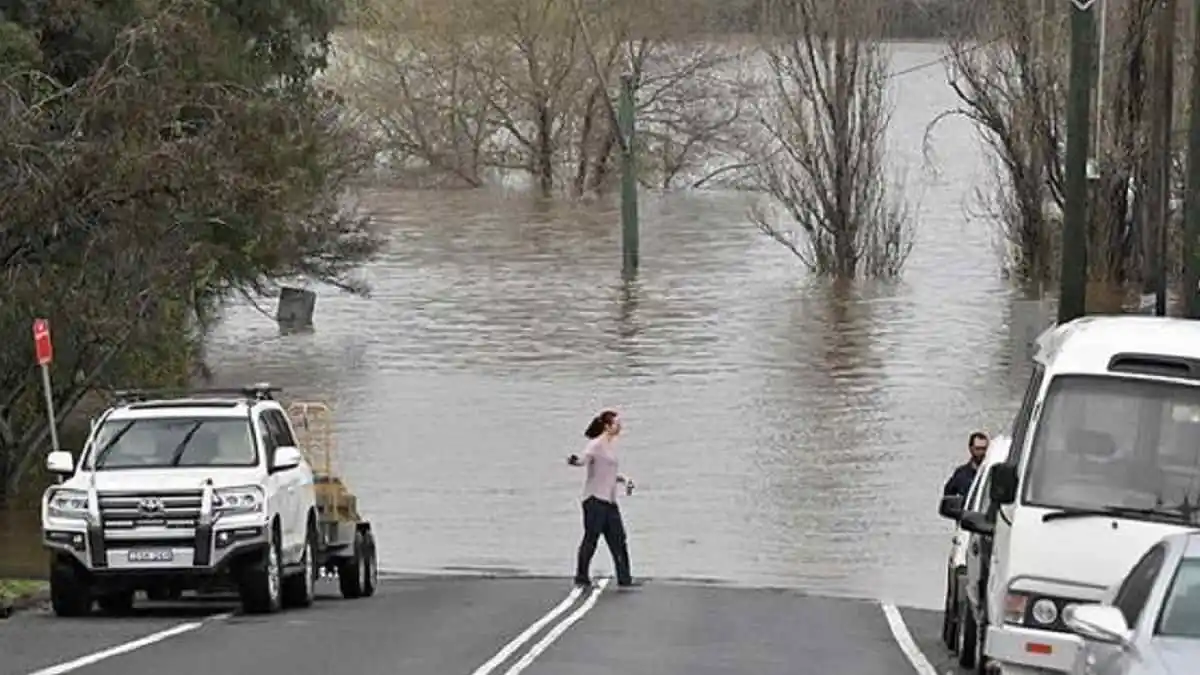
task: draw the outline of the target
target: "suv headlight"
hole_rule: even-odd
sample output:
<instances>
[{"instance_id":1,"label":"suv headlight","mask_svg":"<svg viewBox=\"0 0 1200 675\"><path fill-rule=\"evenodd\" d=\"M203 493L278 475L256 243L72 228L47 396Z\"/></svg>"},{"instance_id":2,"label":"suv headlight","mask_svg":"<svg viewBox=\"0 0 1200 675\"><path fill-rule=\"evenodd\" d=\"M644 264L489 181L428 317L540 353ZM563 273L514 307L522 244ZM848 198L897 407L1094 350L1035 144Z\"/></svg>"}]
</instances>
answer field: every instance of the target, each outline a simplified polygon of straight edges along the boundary
<instances>
[{"instance_id":1,"label":"suv headlight","mask_svg":"<svg viewBox=\"0 0 1200 675\"><path fill-rule=\"evenodd\" d=\"M227 515L261 513L263 509L265 498L263 490L256 486L243 486L245 487L223 488L213 491L212 503L213 511L218 514Z\"/></svg>"},{"instance_id":2,"label":"suv headlight","mask_svg":"<svg viewBox=\"0 0 1200 675\"><path fill-rule=\"evenodd\" d=\"M52 517L85 519L88 511L88 492L77 490L61 489L56 491L48 498L47 509L48 515Z\"/></svg>"}]
</instances>

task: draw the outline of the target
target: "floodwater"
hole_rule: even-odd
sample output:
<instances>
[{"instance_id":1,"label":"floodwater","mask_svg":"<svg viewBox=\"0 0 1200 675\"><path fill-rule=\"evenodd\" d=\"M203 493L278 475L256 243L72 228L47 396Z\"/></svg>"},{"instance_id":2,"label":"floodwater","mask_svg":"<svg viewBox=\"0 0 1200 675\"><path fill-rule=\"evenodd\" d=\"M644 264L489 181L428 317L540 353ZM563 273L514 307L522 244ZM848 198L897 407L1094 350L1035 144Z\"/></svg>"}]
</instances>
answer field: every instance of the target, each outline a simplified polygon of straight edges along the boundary
<instances>
[{"instance_id":1,"label":"floodwater","mask_svg":"<svg viewBox=\"0 0 1200 675\"><path fill-rule=\"evenodd\" d=\"M915 185L919 238L902 282L836 290L810 279L784 248L760 235L747 218L744 197L709 193L643 198L642 269L636 283L621 283L618 213L611 205L539 206L526 197L489 192L373 192L368 200L392 237L387 253L365 272L375 291L369 300L322 292L313 333L283 336L272 320L250 307L233 308L209 348L220 381L271 380L297 396L325 398L336 406L340 463L379 535L383 567L391 571L442 572L464 570L569 575L579 534L581 473L563 460L583 445L583 427L598 408L616 407L625 419L621 467L637 480L638 492L622 501L636 575L799 587L818 593L882 598L917 606L939 606L951 526L935 514L941 486L953 466L963 460L970 430L1003 431L1027 374L1011 326L1014 294L999 274L993 226L969 216L973 190L989 177L974 132L966 121L946 121L935 136L936 174L922 166L921 143L926 123L956 102L939 65L896 78L892 155ZM938 45L909 45L897 49L896 71L931 61L942 53ZM612 569L602 546L594 570ZM1 538L4 560L22 557Z\"/></svg>"}]
</instances>

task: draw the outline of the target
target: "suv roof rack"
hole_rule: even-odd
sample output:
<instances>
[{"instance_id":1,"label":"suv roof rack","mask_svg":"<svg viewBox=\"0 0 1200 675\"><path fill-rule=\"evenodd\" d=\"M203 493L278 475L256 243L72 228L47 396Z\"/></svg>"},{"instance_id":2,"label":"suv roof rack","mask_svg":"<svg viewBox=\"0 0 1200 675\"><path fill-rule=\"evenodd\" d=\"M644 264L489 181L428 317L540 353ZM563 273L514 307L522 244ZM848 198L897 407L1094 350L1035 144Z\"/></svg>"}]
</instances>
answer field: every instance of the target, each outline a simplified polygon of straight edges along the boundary
<instances>
[{"instance_id":1,"label":"suv roof rack","mask_svg":"<svg viewBox=\"0 0 1200 675\"><path fill-rule=\"evenodd\" d=\"M115 405L135 404L168 399L180 400L185 399L227 399L234 398L246 401L275 401L274 395L283 390L264 382L239 387L190 389L184 388L141 389L116 390L112 391L116 399Z\"/></svg>"}]
</instances>

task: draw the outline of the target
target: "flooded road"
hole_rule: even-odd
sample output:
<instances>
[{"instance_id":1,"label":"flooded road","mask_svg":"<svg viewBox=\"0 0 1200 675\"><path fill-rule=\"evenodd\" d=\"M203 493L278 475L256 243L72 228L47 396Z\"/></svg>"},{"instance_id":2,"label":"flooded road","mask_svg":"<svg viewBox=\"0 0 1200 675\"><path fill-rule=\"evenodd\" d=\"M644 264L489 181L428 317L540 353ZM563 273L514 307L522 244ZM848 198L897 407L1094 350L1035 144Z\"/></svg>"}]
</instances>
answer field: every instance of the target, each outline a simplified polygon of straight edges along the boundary
<instances>
[{"instance_id":1,"label":"flooded road","mask_svg":"<svg viewBox=\"0 0 1200 675\"><path fill-rule=\"evenodd\" d=\"M286 335L252 307L233 308L211 344L209 356L220 381L271 380L298 396L327 397L337 408L341 464L378 534L385 568L407 572L474 570L569 575L580 528L578 500L581 477L563 458L581 447L584 424L601 407L617 407L624 416L623 468L638 481L639 492L624 501L635 575L791 586L819 593L882 598L914 606L939 606L950 525L936 516L937 495L950 468L962 460L970 430L1002 431L1020 392L1025 369L1012 365L1011 292L998 273L992 226L966 216L968 203L987 171L968 123L946 122L935 138L939 175L921 172L921 136L928 121L955 103L940 66L898 78L891 142L914 187L920 236L903 281L837 290L810 280L787 250L761 236L747 218L745 197L712 193L643 198L642 271L636 283L620 281L619 216L613 205L537 205L524 196L485 192L372 192L368 201L392 237L387 253L366 272L375 295L357 300L322 290L313 334ZM938 58L939 46L904 47L897 56L896 71ZM601 550L595 572L611 569Z\"/></svg>"}]
</instances>

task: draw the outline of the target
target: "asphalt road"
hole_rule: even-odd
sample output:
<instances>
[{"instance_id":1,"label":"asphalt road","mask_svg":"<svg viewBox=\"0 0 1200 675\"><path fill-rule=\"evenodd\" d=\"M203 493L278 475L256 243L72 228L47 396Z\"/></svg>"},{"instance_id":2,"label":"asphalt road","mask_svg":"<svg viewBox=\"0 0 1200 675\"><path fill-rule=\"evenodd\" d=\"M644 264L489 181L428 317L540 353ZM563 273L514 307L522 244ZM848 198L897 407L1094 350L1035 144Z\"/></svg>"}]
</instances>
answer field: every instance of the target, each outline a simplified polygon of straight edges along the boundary
<instances>
[{"instance_id":1,"label":"asphalt road","mask_svg":"<svg viewBox=\"0 0 1200 675\"><path fill-rule=\"evenodd\" d=\"M923 674L953 672L938 639L938 614L911 609L889 613L874 602L814 597L791 591L648 582L642 589L573 592L566 580L517 578L387 578L373 598L345 601L325 586L315 607L263 617L238 616L235 603L208 601L142 608L133 616L59 620L43 611L26 612L0 623L0 675L211 675L215 672L302 675L518 675L766 675L783 674L907 675L919 672L912 659L934 665Z\"/></svg>"}]
</instances>

